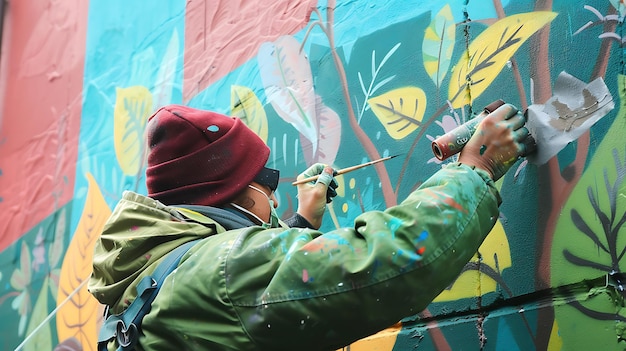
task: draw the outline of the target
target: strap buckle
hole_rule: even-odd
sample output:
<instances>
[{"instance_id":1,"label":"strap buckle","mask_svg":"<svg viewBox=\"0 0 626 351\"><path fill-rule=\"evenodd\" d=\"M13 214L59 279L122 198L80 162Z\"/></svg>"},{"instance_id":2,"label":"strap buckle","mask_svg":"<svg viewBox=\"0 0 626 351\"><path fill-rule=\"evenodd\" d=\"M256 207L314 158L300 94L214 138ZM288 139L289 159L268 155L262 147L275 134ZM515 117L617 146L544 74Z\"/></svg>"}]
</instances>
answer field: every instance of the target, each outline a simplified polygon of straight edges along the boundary
<instances>
[{"instance_id":1,"label":"strap buckle","mask_svg":"<svg viewBox=\"0 0 626 351\"><path fill-rule=\"evenodd\" d=\"M132 322L127 328L123 322L117 324L117 330L116 335L117 341L119 345L122 349L132 349L136 343L138 339L138 333L136 325Z\"/></svg>"}]
</instances>

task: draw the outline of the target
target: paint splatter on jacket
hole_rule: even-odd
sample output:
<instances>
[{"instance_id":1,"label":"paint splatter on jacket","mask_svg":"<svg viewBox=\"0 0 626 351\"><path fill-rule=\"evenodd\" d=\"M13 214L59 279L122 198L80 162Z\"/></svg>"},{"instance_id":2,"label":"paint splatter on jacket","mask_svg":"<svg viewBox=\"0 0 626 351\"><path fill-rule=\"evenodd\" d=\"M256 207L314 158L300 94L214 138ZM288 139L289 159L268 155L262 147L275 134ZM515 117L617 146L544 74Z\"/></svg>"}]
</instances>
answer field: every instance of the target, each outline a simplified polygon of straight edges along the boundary
<instances>
[{"instance_id":1,"label":"paint splatter on jacket","mask_svg":"<svg viewBox=\"0 0 626 351\"><path fill-rule=\"evenodd\" d=\"M497 220L500 198L492 180L485 173L460 164L451 164L437 172L400 204L383 211L366 212L355 218L353 226L324 233L310 229L290 228L263 229L257 226L227 231L218 222L193 212L165 206L149 198L133 193L126 193L113 212L95 249L93 274L89 286L90 291L100 302L111 305L113 313L120 313L134 298L135 286L143 276L150 273L162 257L173 248L185 242L204 236L183 258L177 269L167 277L142 326L144 335L140 340L142 350L334 350L387 327L406 317L420 312L455 279L477 250Z\"/></svg>"}]
</instances>

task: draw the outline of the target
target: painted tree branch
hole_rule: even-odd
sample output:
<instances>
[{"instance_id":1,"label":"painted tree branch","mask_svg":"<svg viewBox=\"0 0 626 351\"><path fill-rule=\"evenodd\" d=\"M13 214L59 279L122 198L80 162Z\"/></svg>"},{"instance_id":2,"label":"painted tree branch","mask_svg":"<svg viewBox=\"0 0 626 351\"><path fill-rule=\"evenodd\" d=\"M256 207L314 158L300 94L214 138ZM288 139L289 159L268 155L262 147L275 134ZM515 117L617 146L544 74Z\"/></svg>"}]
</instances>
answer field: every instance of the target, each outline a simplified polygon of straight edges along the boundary
<instances>
[{"instance_id":1,"label":"painted tree branch","mask_svg":"<svg viewBox=\"0 0 626 351\"><path fill-rule=\"evenodd\" d=\"M516 59L513 56L510 61L512 66L513 75L516 82L517 88L519 92L520 102L520 107L523 111L528 107L528 103L525 91L518 64ZM494 7L495 7L498 18L499 19L505 18L506 16L504 9L500 0L493 0Z\"/></svg>"},{"instance_id":2,"label":"painted tree branch","mask_svg":"<svg viewBox=\"0 0 626 351\"><path fill-rule=\"evenodd\" d=\"M405 173L409 165L410 159L418 142L422 137L425 132L431 124L435 121L437 116L441 115L448 106L444 104L434 113L427 120L427 122L422 123L420 130L417 135L414 139L412 144L409 149L406 156L398 178L394 192L395 192L396 196L399 194L399 188L402 182Z\"/></svg>"},{"instance_id":3,"label":"painted tree branch","mask_svg":"<svg viewBox=\"0 0 626 351\"><path fill-rule=\"evenodd\" d=\"M361 143L371 159L377 159L381 156L371 140L359 125L355 115L350 96L345 69L336 51L335 47L333 26L334 18L335 0L329 0L328 2L326 34L329 41L332 56L342 84L343 95L346 103L350 124L358 139ZM387 170L381 162L374 165L380 179L385 201L387 207L397 204L397 196L393 190L391 184ZM433 342L438 350L450 350L450 347L442 332L433 324L433 328L429 328ZM427 309L421 313L430 314Z\"/></svg>"},{"instance_id":4,"label":"painted tree branch","mask_svg":"<svg viewBox=\"0 0 626 351\"><path fill-rule=\"evenodd\" d=\"M563 184L556 158L554 158L545 165L539 168L538 177L547 177L549 181L540 181L538 187L539 203L551 208L547 217L544 210L538 212L536 245L538 254L536 267L535 289L540 290L549 286L550 282L550 256L555 224L562 201L558 200L558 190L562 188ZM531 77L535 78L533 102L542 103L549 100L552 95L550 78L549 55L549 45L550 27L548 26L536 33L531 43L531 50L533 50L534 58L531 62ZM542 327L554 319L554 311L550 309L541 309L538 313L538 319L535 342L536 349L547 349L550 340L551 328ZM535 11L552 10L552 0L537 0L535 4Z\"/></svg>"},{"instance_id":5,"label":"painted tree branch","mask_svg":"<svg viewBox=\"0 0 626 351\"><path fill-rule=\"evenodd\" d=\"M335 0L329 0L327 10L327 23L325 32L328 38L331 52L341 83L343 94L347 109L350 124L356 136L371 160L380 159L380 154L371 140L358 124L351 101L345 69L337 52L335 47L334 32L333 28L334 18ZM377 163L374 167L379 177L386 206L388 207L397 204L397 198L392 188L388 172L382 163Z\"/></svg>"}]
</instances>

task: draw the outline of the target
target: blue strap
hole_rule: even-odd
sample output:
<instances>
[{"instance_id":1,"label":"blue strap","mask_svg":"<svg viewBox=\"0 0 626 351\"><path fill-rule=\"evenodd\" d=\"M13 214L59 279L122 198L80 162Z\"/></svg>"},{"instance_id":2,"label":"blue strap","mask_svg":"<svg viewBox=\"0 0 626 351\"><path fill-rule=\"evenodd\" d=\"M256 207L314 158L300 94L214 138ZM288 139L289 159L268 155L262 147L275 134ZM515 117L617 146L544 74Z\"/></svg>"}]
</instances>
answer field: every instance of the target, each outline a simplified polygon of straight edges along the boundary
<instances>
[{"instance_id":1,"label":"blue strap","mask_svg":"<svg viewBox=\"0 0 626 351\"><path fill-rule=\"evenodd\" d=\"M176 269L182 257L198 240L194 240L186 243L171 251L156 268L152 274L143 278L136 287L137 291L137 296L127 309L121 313L116 315L111 315L107 318L99 332L98 341L98 351L106 351L108 342L115 338L117 339L119 346L118 351L129 351L134 349L139 337L141 323L144 316L150 311L151 305L162 285L165 279L172 271Z\"/></svg>"}]
</instances>

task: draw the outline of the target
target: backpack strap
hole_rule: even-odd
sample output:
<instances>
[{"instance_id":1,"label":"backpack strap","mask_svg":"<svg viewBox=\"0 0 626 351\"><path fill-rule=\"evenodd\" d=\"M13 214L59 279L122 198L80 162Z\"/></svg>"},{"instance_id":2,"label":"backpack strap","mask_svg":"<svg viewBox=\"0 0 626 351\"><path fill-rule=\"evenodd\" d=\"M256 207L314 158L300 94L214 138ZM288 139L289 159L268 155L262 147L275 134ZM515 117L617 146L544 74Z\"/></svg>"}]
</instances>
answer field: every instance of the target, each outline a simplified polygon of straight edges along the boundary
<instances>
[{"instance_id":1,"label":"backpack strap","mask_svg":"<svg viewBox=\"0 0 626 351\"><path fill-rule=\"evenodd\" d=\"M108 316L99 332L98 341L98 351L106 351L109 340L117 339L119 346L117 351L128 351L133 350L139 338L142 319L150 311L151 305L157 294L165 279L172 271L176 269L182 257L198 240L194 240L179 246L166 255L162 262L158 265L152 274L143 278L136 287L137 291L137 296L127 309L120 314Z\"/></svg>"},{"instance_id":2,"label":"backpack strap","mask_svg":"<svg viewBox=\"0 0 626 351\"><path fill-rule=\"evenodd\" d=\"M184 217L207 226L211 225L215 226L217 224L216 232L221 232L225 230L230 230L248 227L255 225L252 221L239 212L232 210L208 206L194 205L177 205L175 206L169 206L175 209Z\"/></svg>"}]
</instances>

